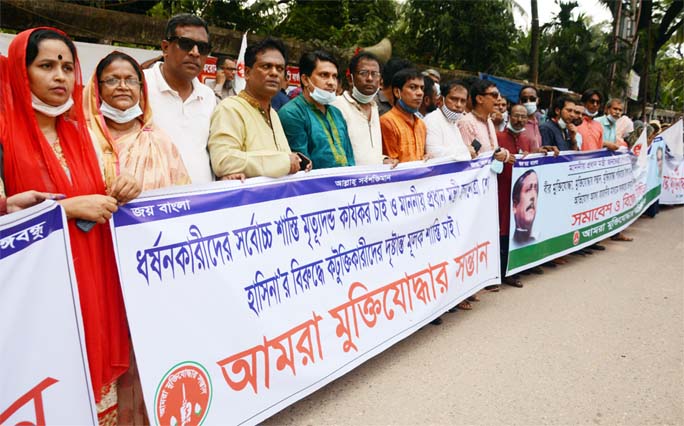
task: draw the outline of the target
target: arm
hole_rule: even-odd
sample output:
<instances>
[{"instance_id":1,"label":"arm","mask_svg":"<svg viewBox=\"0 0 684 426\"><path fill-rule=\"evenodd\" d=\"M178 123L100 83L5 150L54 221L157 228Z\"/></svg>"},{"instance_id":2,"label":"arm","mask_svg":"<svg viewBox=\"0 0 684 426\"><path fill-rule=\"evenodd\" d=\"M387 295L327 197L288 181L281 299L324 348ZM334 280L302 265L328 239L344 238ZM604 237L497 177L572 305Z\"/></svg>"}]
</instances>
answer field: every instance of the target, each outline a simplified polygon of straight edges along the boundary
<instances>
[{"instance_id":1,"label":"arm","mask_svg":"<svg viewBox=\"0 0 684 426\"><path fill-rule=\"evenodd\" d=\"M217 107L212 115L210 127L210 134L208 146L212 167L216 175L220 178L238 173L243 173L248 177L262 176L279 177L286 175L290 170L290 160L288 152L281 152L275 149L251 149L247 145L247 124L244 118L236 108L231 108L231 104L225 101ZM260 141L265 144L271 141Z\"/></svg>"}]
</instances>

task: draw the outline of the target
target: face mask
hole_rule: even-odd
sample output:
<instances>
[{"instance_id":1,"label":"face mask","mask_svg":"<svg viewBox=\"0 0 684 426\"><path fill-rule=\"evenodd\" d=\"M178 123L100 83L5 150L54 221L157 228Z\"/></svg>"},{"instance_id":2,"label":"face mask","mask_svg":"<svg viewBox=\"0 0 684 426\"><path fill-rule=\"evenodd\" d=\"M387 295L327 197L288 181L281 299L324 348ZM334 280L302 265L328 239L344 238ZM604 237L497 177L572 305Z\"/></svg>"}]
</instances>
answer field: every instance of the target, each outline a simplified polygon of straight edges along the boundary
<instances>
[{"instance_id":1,"label":"face mask","mask_svg":"<svg viewBox=\"0 0 684 426\"><path fill-rule=\"evenodd\" d=\"M133 106L127 110L123 111L108 104L103 100L100 107L100 112L106 117L115 122L120 124L127 123L138 117L143 114L138 102Z\"/></svg>"},{"instance_id":2,"label":"face mask","mask_svg":"<svg viewBox=\"0 0 684 426\"><path fill-rule=\"evenodd\" d=\"M74 102L71 97L63 104L59 106L52 106L45 103L32 93L32 105L33 109L47 116L52 117L56 117L63 114L69 110L73 106Z\"/></svg>"},{"instance_id":3,"label":"face mask","mask_svg":"<svg viewBox=\"0 0 684 426\"><path fill-rule=\"evenodd\" d=\"M527 115L531 115L537 111L537 106L536 102L528 102L523 104L527 111Z\"/></svg>"},{"instance_id":4,"label":"face mask","mask_svg":"<svg viewBox=\"0 0 684 426\"><path fill-rule=\"evenodd\" d=\"M352 76L352 97L357 101L362 104L367 104L371 102L378 92L379 88L371 95L366 95L359 91L354 84L353 78L353 74Z\"/></svg>"},{"instance_id":5,"label":"face mask","mask_svg":"<svg viewBox=\"0 0 684 426\"><path fill-rule=\"evenodd\" d=\"M616 119L611 115L607 115L607 120L612 124L614 124L616 121Z\"/></svg>"},{"instance_id":6,"label":"face mask","mask_svg":"<svg viewBox=\"0 0 684 426\"><path fill-rule=\"evenodd\" d=\"M515 134L518 134L524 131L525 129L524 127L520 129L519 130L514 128L510 122L508 122L506 126L506 128L510 131Z\"/></svg>"},{"instance_id":7,"label":"face mask","mask_svg":"<svg viewBox=\"0 0 684 426\"><path fill-rule=\"evenodd\" d=\"M561 129L565 130L567 127L567 123L561 118L559 118L558 121L558 125Z\"/></svg>"},{"instance_id":8,"label":"face mask","mask_svg":"<svg viewBox=\"0 0 684 426\"><path fill-rule=\"evenodd\" d=\"M491 164L490 167L490 168L494 173L499 174L503 171L504 165L504 163L498 160L494 159Z\"/></svg>"},{"instance_id":9,"label":"face mask","mask_svg":"<svg viewBox=\"0 0 684 426\"><path fill-rule=\"evenodd\" d=\"M455 112L447 108L445 104L443 104L440 108L445 117L450 123L454 123L460 119L463 115L463 113L461 112Z\"/></svg>"},{"instance_id":10,"label":"face mask","mask_svg":"<svg viewBox=\"0 0 684 426\"><path fill-rule=\"evenodd\" d=\"M588 109L585 108L584 111L584 115L591 117L593 117L597 115L598 111L597 111L593 113L589 112Z\"/></svg>"},{"instance_id":11,"label":"face mask","mask_svg":"<svg viewBox=\"0 0 684 426\"><path fill-rule=\"evenodd\" d=\"M314 85L314 89L310 93L313 100L318 103L324 105L328 105L333 102L336 98L335 92L331 92L320 89Z\"/></svg>"},{"instance_id":12,"label":"face mask","mask_svg":"<svg viewBox=\"0 0 684 426\"><path fill-rule=\"evenodd\" d=\"M507 122L509 117L509 115L508 111L504 111L502 114L502 120L505 122Z\"/></svg>"},{"instance_id":13,"label":"face mask","mask_svg":"<svg viewBox=\"0 0 684 426\"><path fill-rule=\"evenodd\" d=\"M399 98L398 103L401 108L408 112L412 114L414 114L418 112L418 109L416 108L412 108L405 104L403 100Z\"/></svg>"}]
</instances>

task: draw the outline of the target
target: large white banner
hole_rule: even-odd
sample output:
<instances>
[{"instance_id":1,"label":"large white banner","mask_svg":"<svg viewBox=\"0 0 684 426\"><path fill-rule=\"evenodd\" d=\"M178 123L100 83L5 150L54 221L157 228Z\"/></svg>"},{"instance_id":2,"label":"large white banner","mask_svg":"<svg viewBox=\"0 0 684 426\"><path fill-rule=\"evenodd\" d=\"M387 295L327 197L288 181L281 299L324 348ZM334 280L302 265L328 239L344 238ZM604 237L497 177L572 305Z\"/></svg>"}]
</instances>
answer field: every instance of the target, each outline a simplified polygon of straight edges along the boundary
<instances>
[{"instance_id":1,"label":"large white banner","mask_svg":"<svg viewBox=\"0 0 684 426\"><path fill-rule=\"evenodd\" d=\"M642 214L645 209L657 199L660 193L660 169L656 164L656 150L662 150L662 144L654 143L647 151L645 133L637 146L644 146L643 155L639 156L625 151L614 152L603 150L578 153L573 151L562 152L559 156L537 154L517 160L513 169L511 205L508 276L587 246L613 235L628 226Z\"/></svg>"},{"instance_id":2,"label":"large white banner","mask_svg":"<svg viewBox=\"0 0 684 426\"><path fill-rule=\"evenodd\" d=\"M62 209L55 202L45 202L28 210L0 217L0 325L0 425L31 424L78 425L97 424L89 375L77 287L72 267L68 231Z\"/></svg>"},{"instance_id":3,"label":"large white banner","mask_svg":"<svg viewBox=\"0 0 684 426\"><path fill-rule=\"evenodd\" d=\"M658 164L662 171L662 193L660 199L660 203L669 205L684 204L684 134L683 121L679 120L654 139L654 142L663 141L665 150L656 153Z\"/></svg>"},{"instance_id":4,"label":"large white banner","mask_svg":"<svg viewBox=\"0 0 684 426\"><path fill-rule=\"evenodd\" d=\"M120 209L114 216L116 246L124 297L149 417L154 424L255 424L311 393L404 338L484 286L500 282L496 179L490 170L490 158L458 163L414 163L389 170L383 167L328 169L276 180L259 179L243 183L221 182L209 190L142 198Z\"/></svg>"}]
</instances>

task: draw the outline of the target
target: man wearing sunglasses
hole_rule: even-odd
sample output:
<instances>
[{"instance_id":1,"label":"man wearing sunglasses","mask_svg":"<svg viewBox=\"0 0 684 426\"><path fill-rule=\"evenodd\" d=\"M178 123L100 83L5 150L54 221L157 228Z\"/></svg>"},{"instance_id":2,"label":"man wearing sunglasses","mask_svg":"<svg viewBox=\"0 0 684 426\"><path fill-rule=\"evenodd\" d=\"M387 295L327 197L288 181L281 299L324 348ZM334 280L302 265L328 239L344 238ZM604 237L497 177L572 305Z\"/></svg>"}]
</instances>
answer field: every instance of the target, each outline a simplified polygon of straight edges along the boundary
<instances>
[{"instance_id":1,"label":"man wearing sunglasses","mask_svg":"<svg viewBox=\"0 0 684 426\"><path fill-rule=\"evenodd\" d=\"M581 151L589 151L601 149L603 146L603 125L594 119L597 115L602 102L602 97L600 91L593 89L588 89L582 94L581 101L584 105L583 120L582 124L576 130L581 134L582 144Z\"/></svg>"},{"instance_id":2,"label":"man wearing sunglasses","mask_svg":"<svg viewBox=\"0 0 684 426\"><path fill-rule=\"evenodd\" d=\"M204 183L211 182L213 178L207 146L211 115L216 105L216 99L212 89L199 82L198 77L211 50L207 25L205 21L198 17L190 14L181 14L173 17L168 21L164 39L161 44L163 55L163 62L159 62L144 71L147 84L149 100L157 124L169 134L180 152L193 183Z\"/></svg>"},{"instance_id":3,"label":"man wearing sunglasses","mask_svg":"<svg viewBox=\"0 0 684 426\"><path fill-rule=\"evenodd\" d=\"M540 124L538 108L540 99L539 98L537 89L533 86L527 85L522 87L519 93L519 103L524 106L528 115L525 125L525 132L521 133L520 138L523 144L528 145L533 152L542 146L542 137L539 128Z\"/></svg>"}]
</instances>

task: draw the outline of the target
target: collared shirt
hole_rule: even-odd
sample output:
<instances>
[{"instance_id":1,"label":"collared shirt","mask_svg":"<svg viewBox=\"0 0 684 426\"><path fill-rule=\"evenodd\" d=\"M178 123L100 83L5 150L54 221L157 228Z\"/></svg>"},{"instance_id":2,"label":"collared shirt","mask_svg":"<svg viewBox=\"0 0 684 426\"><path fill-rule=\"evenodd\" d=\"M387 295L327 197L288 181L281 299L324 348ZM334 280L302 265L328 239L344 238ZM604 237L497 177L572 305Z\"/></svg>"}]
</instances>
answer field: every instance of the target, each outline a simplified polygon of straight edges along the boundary
<instances>
[{"instance_id":1,"label":"collared shirt","mask_svg":"<svg viewBox=\"0 0 684 426\"><path fill-rule=\"evenodd\" d=\"M628 146L625 140L626 136L630 134L634 130L634 126L633 122L627 115L623 115L617 120L616 125L616 142L622 146Z\"/></svg>"},{"instance_id":2,"label":"collared shirt","mask_svg":"<svg viewBox=\"0 0 684 426\"><path fill-rule=\"evenodd\" d=\"M528 119L525 125L525 131L520 134L520 138L523 142L525 144L529 146L531 150L528 152L533 152L539 149L542 143L542 139L539 128L540 124L535 114L533 114L531 118L528 115Z\"/></svg>"},{"instance_id":3,"label":"collared shirt","mask_svg":"<svg viewBox=\"0 0 684 426\"><path fill-rule=\"evenodd\" d=\"M587 116L583 116L583 121L581 125L577 127L577 131L582 135L582 151L588 151L601 149L603 146L603 126L595 120Z\"/></svg>"},{"instance_id":4,"label":"collared shirt","mask_svg":"<svg viewBox=\"0 0 684 426\"><path fill-rule=\"evenodd\" d=\"M383 153L391 158L396 158L401 162L418 161L424 159L427 129L424 122L413 114L406 112L398 106L394 106L390 111L380 117L383 143Z\"/></svg>"},{"instance_id":5,"label":"collared shirt","mask_svg":"<svg viewBox=\"0 0 684 426\"><path fill-rule=\"evenodd\" d=\"M377 94L375 100L378 106L378 111L380 116L381 116L388 112L392 109L393 106L389 99L385 97L385 96L381 89Z\"/></svg>"},{"instance_id":6,"label":"collared shirt","mask_svg":"<svg viewBox=\"0 0 684 426\"><path fill-rule=\"evenodd\" d=\"M426 153L436 158L441 157L450 157L457 161L466 161L471 159L470 151L467 146L463 141L461 134L455 122L448 121L440 108L428 114L425 119L425 124L427 128L426 147Z\"/></svg>"},{"instance_id":7,"label":"collared shirt","mask_svg":"<svg viewBox=\"0 0 684 426\"><path fill-rule=\"evenodd\" d=\"M295 152L300 152L310 158L315 169L355 165L353 152L344 118L339 110L331 105L327 105L325 115L314 105L310 103L301 94L280 109L278 113L291 150Z\"/></svg>"},{"instance_id":8,"label":"collared shirt","mask_svg":"<svg viewBox=\"0 0 684 426\"><path fill-rule=\"evenodd\" d=\"M374 100L370 102L371 110L370 119L359 103L346 91L331 104L338 108L344 117L352 146L354 159L356 165L375 165L383 163L382 144L382 136L378 108Z\"/></svg>"},{"instance_id":9,"label":"collared shirt","mask_svg":"<svg viewBox=\"0 0 684 426\"><path fill-rule=\"evenodd\" d=\"M617 127L615 122L610 122L607 115L600 116L594 120L598 122L603 126L603 142L616 142L616 131Z\"/></svg>"},{"instance_id":10,"label":"collared shirt","mask_svg":"<svg viewBox=\"0 0 684 426\"><path fill-rule=\"evenodd\" d=\"M169 135L179 151L193 184L212 182L213 178L207 146L211 115L216 105L216 99L212 90L203 84L196 78L192 80L193 90L189 97L184 101L177 92L168 85L161 72L161 63L157 63L151 68L144 70L148 91L148 97L153 113L155 124L162 129Z\"/></svg>"},{"instance_id":11,"label":"collared shirt","mask_svg":"<svg viewBox=\"0 0 684 426\"><path fill-rule=\"evenodd\" d=\"M272 107L265 112L256 100L243 91L238 95L223 100L216 108L211 119L211 125L210 136L208 144L212 167L217 177L221 177L236 173L243 173L248 177L262 176L275 177L281 177L287 175L290 170L290 148L278 116Z\"/></svg>"},{"instance_id":12,"label":"collared shirt","mask_svg":"<svg viewBox=\"0 0 684 426\"><path fill-rule=\"evenodd\" d=\"M495 128L491 119L487 118L486 121L479 118L471 111L457 121L457 125L460 131L464 142L469 145L476 139L480 142L481 147L478 153L482 153L495 150L498 145Z\"/></svg>"},{"instance_id":13,"label":"collared shirt","mask_svg":"<svg viewBox=\"0 0 684 426\"><path fill-rule=\"evenodd\" d=\"M545 146L556 146L561 151L573 150L572 143L567 129L561 129L555 120L551 119L543 123L539 128L542 138L542 144Z\"/></svg>"},{"instance_id":14,"label":"collared shirt","mask_svg":"<svg viewBox=\"0 0 684 426\"><path fill-rule=\"evenodd\" d=\"M215 96L222 100L230 96L234 96L237 94L233 86L233 81L225 81L221 84L217 84L215 80L210 81L206 81L208 82L204 83L214 91Z\"/></svg>"}]
</instances>

